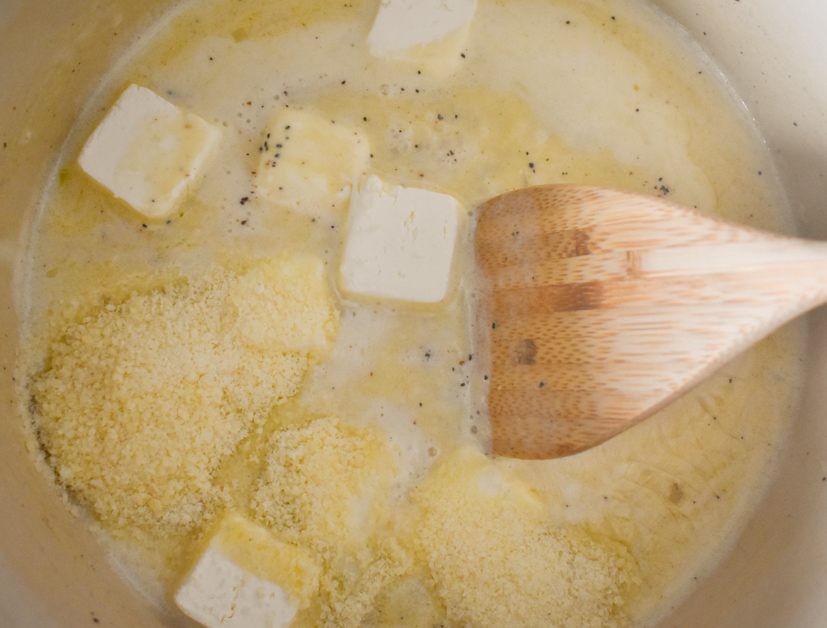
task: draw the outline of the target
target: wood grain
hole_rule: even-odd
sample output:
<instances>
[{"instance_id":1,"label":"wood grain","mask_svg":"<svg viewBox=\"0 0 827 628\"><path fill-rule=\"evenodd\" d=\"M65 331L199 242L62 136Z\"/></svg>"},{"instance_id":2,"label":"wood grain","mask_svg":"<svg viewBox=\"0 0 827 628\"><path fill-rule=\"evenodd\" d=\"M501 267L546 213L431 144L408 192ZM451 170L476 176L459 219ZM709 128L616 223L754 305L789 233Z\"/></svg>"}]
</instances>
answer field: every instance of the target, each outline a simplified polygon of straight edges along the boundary
<instances>
[{"instance_id":1,"label":"wood grain","mask_svg":"<svg viewBox=\"0 0 827 628\"><path fill-rule=\"evenodd\" d=\"M561 457L596 446L659 410L785 322L827 300L827 245L764 232L716 219L659 199L615 190L569 185L551 185L512 191L480 206L475 234L475 254L482 285L477 327L478 341L491 356L488 398L493 454L530 459Z\"/></svg>"}]
</instances>

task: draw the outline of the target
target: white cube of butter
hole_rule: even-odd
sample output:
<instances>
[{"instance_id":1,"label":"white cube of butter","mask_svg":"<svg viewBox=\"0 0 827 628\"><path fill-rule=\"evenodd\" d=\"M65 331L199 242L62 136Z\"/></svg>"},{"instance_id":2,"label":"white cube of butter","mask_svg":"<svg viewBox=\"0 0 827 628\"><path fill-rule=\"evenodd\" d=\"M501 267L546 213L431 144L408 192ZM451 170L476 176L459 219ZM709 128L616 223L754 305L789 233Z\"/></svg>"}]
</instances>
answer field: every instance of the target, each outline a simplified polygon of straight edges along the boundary
<instances>
[{"instance_id":1,"label":"white cube of butter","mask_svg":"<svg viewBox=\"0 0 827 628\"><path fill-rule=\"evenodd\" d=\"M150 90L133 84L127 88L87 141L79 157L80 167L92 177L147 218L161 218L168 214L185 191L192 186L210 153L220 136L219 130L194 114L184 112Z\"/></svg>"},{"instance_id":2,"label":"white cube of butter","mask_svg":"<svg viewBox=\"0 0 827 628\"><path fill-rule=\"evenodd\" d=\"M270 532L238 515L229 515L221 523L206 549L175 595L175 603L185 614L209 628L285 628L289 626L299 609L307 605L317 592L320 570L316 563L301 549L296 546L278 541Z\"/></svg>"},{"instance_id":3,"label":"white cube of butter","mask_svg":"<svg viewBox=\"0 0 827 628\"><path fill-rule=\"evenodd\" d=\"M350 187L367 169L370 159L369 143L359 133L343 124L309 111L283 109L274 119L260 149L262 154L257 173L257 185L265 197L291 209L314 215L340 207L346 202Z\"/></svg>"},{"instance_id":4,"label":"white cube of butter","mask_svg":"<svg viewBox=\"0 0 827 628\"><path fill-rule=\"evenodd\" d=\"M477 0L382 0L367 41L373 56L425 63L433 62L445 64L454 61L458 62L461 50L465 44L470 24L476 11Z\"/></svg>"},{"instance_id":5,"label":"white cube of butter","mask_svg":"<svg viewBox=\"0 0 827 628\"><path fill-rule=\"evenodd\" d=\"M350 223L344 255L340 270L340 286L344 292L368 296L426 303L434 303L445 299L450 280L453 255L457 234L459 205L452 196L414 188L395 187L388 192L384 192L382 182L375 176L371 176L352 192L350 207Z\"/></svg>"}]
</instances>

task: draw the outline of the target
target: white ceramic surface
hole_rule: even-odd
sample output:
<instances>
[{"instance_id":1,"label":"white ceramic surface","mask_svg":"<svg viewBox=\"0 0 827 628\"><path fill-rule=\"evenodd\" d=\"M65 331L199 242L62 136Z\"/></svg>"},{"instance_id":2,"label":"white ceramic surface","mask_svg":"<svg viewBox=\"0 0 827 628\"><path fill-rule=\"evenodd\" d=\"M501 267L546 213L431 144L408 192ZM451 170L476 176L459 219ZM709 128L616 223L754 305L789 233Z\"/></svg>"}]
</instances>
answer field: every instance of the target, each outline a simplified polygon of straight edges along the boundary
<instances>
[{"instance_id":1,"label":"white ceramic surface","mask_svg":"<svg viewBox=\"0 0 827 628\"><path fill-rule=\"evenodd\" d=\"M15 265L21 235L25 230L24 215L36 199L63 139L98 78L131 40L157 16L168 0L107 0L0 0L0 627L185 626L189 623L164 616L145 604L111 568L88 532L72 517L30 464L14 405L12 382L17 320L13 303ZM802 382L803 402L790 447L762 507L729 556L661 626L665 628L779 628L812 628L827 625L827 346L827 308L811 314L807 379ZM821 0L654 0L656 4L691 32L702 48L714 57L759 124L774 155L798 221L800 235L827 241L827 40L822 33L827 22L827 2Z\"/></svg>"}]
</instances>

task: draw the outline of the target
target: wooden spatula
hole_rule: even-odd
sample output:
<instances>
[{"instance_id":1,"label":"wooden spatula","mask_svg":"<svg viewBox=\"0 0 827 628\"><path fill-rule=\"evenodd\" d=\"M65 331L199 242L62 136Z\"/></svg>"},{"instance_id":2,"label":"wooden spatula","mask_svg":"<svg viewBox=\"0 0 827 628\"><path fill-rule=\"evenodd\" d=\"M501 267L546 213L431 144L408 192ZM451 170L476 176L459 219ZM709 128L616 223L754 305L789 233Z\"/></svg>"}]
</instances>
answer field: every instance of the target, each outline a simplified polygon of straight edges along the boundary
<instances>
[{"instance_id":1,"label":"wooden spatula","mask_svg":"<svg viewBox=\"0 0 827 628\"><path fill-rule=\"evenodd\" d=\"M620 191L571 185L549 185L509 192L480 206L475 234L475 253L482 284L477 336L483 353L490 356L488 403L494 454L525 459L555 458L586 450L620 433L671 402L741 352L789 320L827 300L827 245L772 234L719 220L659 199Z\"/></svg>"}]
</instances>

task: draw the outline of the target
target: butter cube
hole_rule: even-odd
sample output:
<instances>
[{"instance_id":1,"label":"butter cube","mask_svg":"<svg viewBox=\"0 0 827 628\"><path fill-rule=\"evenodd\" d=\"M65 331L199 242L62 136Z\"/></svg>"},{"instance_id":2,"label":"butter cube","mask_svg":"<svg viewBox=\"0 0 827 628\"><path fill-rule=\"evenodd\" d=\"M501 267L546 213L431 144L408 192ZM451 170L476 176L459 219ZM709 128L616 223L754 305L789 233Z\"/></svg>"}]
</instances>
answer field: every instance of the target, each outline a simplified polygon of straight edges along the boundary
<instances>
[{"instance_id":1,"label":"butter cube","mask_svg":"<svg viewBox=\"0 0 827 628\"><path fill-rule=\"evenodd\" d=\"M432 63L435 69L448 66L455 67L459 60L460 52L465 44L470 24L476 11L477 0L382 0L367 41L371 52L374 56L425 64Z\"/></svg>"},{"instance_id":2,"label":"butter cube","mask_svg":"<svg viewBox=\"0 0 827 628\"><path fill-rule=\"evenodd\" d=\"M320 568L304 551L296 546L278 541L270 532L238 515L232 514L223 519L208 546L175 595L175 603L185 614L209 628L287 628L301 607L306 606L318 590Z\"/></svg>"},{"instance_id":3,"label":"butter cube","mask_svg":"<svg viewBox=\"0 0 827 628\"><path fill-rule=\"evenodd\" d=\"M457 235L459 206L454 197L420 189L397 186L385 193L381 179L373 175L351 194L350 223L343 261L340 267L340 286L344 292L367 296L435 304L445 298L450 280L453 255Z\"/></svg>"},{"instance_id":4,"label":"butter cube","mask_svg":"<svg viewBox=\"0 0 827 628\"><path fill-rule=\"evenodd\" d=\"M339 208L346 202L351 185L367 169L370 159L370 151L368 141L354 130L313 112L284 109L276 116L261 147L262 154L257 173L257 185L264 196L293 210L311 214Z\"/></svg>"},{"instance_id":5,"label":"butter cube","mask_svg":"<svg viewBox=\"0 0 827 628\"><path fill-rule=\"evenodd\" d=\"M133 84L127 88L87 141L79 157L79 163L84 171L147 218L161 218L171 212L177 200L193 186L220 134L219 130L194 114L184 112L150 90Z\"/></svg>"}]
</instances>

